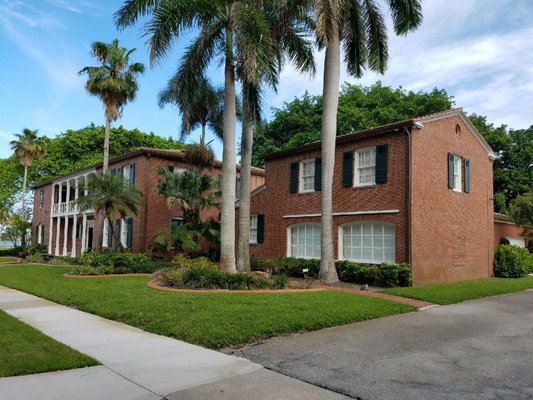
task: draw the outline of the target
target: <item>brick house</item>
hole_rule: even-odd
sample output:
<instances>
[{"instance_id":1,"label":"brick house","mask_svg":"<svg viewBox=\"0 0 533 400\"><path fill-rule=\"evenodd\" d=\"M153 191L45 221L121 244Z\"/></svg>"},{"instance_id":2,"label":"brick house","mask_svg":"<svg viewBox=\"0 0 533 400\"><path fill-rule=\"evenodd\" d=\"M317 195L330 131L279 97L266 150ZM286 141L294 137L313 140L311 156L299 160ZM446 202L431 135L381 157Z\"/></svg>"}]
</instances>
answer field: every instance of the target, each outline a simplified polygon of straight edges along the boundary
<instances>
[{"instance_id":1,"label":"brick house","mask_svg":"<svg viewBox=\"0 0 533 400\"><path fill-rule=\"evenodd\" d=\"M174 223L179 223L182 217L182 209L178 207L169 208L164 197L156 195L156 187L160 178L158 171L162 168L169 168L175 171L186 169L197 169L197 167L187 162L183 151L142 148L113 159L109 163L109 171L125 176L142 193L143 203L139 208L137 215L120 220L112 221L117 229L117 234L123 246L134 252L147 252L161 228L170 227ZM95 247L97 232L93 211L81 212L76 205L75 199L84 194L84 184L90 175L101 173L102 167L101 163L41 184L34 187L34 202L32 228L32 242L46 244L50 254L75 256ZM257 168L252 168L251 190L263 185L264 180L264 170ZM216 161L213 168L202 171L214 177L219 177L221 173L221 161ZM213 208L202 213L201 219L213 218L219 220L219 209ZM110 246L109 229L104 229L103 247ZM237 164L237 177L240 169Z\"/></svg>"},{"instance_id":2,"label":"brick house","mask_svg":"<svg viewBox=\"0 0 533 400\"><path fill-rule=\"evenodd\" d=\"M494 244L493 182L492 173L495 154L461 109L456 109L337 137L333 183L333 222L335 258L367 263L406 262L411 263L414 285L436 282L447 282L491 276ZM264 258L286 256L320 258L320 227L321 145L320 141L265 156L265 184L252 192L251 215L250 254Z\"/></svg>"}]
</instances>

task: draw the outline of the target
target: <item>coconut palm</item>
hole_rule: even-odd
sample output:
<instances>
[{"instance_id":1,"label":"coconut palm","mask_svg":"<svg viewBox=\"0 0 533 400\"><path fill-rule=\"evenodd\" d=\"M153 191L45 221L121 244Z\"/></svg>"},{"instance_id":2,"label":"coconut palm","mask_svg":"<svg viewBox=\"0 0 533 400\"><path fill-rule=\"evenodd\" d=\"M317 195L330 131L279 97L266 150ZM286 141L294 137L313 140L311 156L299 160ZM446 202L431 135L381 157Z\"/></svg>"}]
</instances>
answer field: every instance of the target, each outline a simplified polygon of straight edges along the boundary
<instances>
[{"instance_id":1,"label":"coconut palm","mask_svg":"<svg viewBox=\"0 0 533 400\"><path fill-rule=\"evenodd\" d=\"M123 218L137 214L137 207L142 203L141 198L141 192L128 183L130 182L121 176L113 174L103 174L101 175L91 175L88 180L87 185L88 194L78 198L77 203L81 210L93 209L97 213L101 215L103 221L106 217L110 222L111 237L114 237L114 229L112 221L119 216Z\"/></svg>"},{"instance_id":2,"label":"coconut palm","mask_svg":"<svg viewBox=\"0 0 533 400\"><path fill-rule=\"evenodd\" d=\"M130 0L115 14L115 21L118 27L122 28L135 24L139 17L151 14L152 18L145 24L145 34L149 36L150 58L152 62L160 60L167 55L173 41L186 31L197 28L198 35L188 47L181 63L178 73L187 86L183 92L195 90L211 61L220 53L224 64L223 156L222 165L221 241L221 254L220 265L224 270L235 272L235 195L236 173L235 165L236 157L236 104L235 75L237 63L244 78L252 82L256 79L257 63L276 63L270 36L258 37L257 33L266 23L264 15L258 11L262 2L257 1L201 0L194 1L186 0L165 1L161 0Z\"/></svg>"},{"instance_id":3,"label":"coconut palm","mask_svg":"<svg viewBox=\"0 0 533 400\"><path fill-rule=\"evenodd\" d=\"M34 160L43 157L45 153L44 143L42 139L38 137L38 130L32 130L25 128L22 134L15 134L16 140L12 140L10 143L12 149L15 153L24 169L23 182L22 191L23 189L21 215L24 220L26 217L26 210L25 205L27 181L28 168L32 165ZM25 246L25 243L21 244Z\"/></svg>"},{"instance_id":4,"label":"coconut palm","mask_svg":"<svg viewBox=\"0 0 533 400\"><path fill-rule=\"evenodd\" d=\"M110 43L95 42L91 45L93 56L102 64L99 66L88 66L79 71L80 75L86 74L88 78L85 87L91 95L99 97L102 101L105 109L106 121L104 143L103 174L107 173L109 160L109 146L110 128L111 122L115 121L121 116L123 108L128 102L134 100L138 87L137 76L145 71L143 63L136 63L130 64L129 56L136 50L119 47L117 38Z\"/></svg>"},{"instance_id":5,"label":"coconut palm","mask_svg":"<svg viewBox=\"0 0 533 400\"><path fill-rule=\"evenodd\" d=\"M319 45L325 48L323 91L322 136L322 180L321 203L321 262L319 279L329 283L338 281L333 254L332 223L332 187L334 164L335 145L341 56L341 44L348 73L356 77L361 77L365 68L382 74L386 70L388 58L388 40L383 14L374 0L313 0L316 22L316 34ZM420 0L387 0L388 6L392 16L394 30L397 35L405 35L419 26L422 20Z\"/></svg>"}]
</instances>

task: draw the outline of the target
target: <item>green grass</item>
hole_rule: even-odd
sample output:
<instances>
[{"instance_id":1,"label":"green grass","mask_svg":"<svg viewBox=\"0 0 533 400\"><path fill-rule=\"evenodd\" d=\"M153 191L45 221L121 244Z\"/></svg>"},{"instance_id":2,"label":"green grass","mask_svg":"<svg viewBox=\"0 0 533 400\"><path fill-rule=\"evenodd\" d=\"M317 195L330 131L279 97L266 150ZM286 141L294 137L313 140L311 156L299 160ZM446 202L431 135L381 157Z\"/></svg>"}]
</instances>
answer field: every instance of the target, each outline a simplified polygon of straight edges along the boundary
<instances>
[{"instance_id":1,"label":"green grass","mask_svg":"<svg viewBox=\"0 0 533 400\"><path fill-rule=\"evenodd\" d=\"M533 288L533 277L527 275L527 277L515 279L503 278L490 278L458 282L447 284L437 284L425 285L417 287L385 289L381 292L410 298L422 300L442 305L449 304L490 296L522 291L529 288Z\"/></svg>"},{"instance_id":2,"label":"green grass","mask_svg":"<svg viewBox=\"0 0 533 400\"><path fill-rule=\"evenodd\" d=\"M15 257L1 256L0 259L0 263L12 263L17 261L17 258Z\"/></svg>"},{"instance_id":3,"label":"green grass","mask_svg":"<svg viewBox=\"0 0 533 400\"><path fill-rule=\"evenodd\" d=\"M59 267L31 265L19 265L0 267L0 284L24 291L50 300L140 328L147 331L172 337L211 348L218 348L252 341L282 333L312 330L344 324L415 310L410 306L385 300L333 291L290 293L184 293L158 291L147 287L148 277L120 277L83 279L77 278L63 278L63 274L69 271L69 267Z\"/></svg>"},{"instance_id":4,"label":"green grass","mask_svg":"<svg viewBox=\"0 0 533 400\"><path fill-rule=\"evenodd\" d=\"M0 377L22 375L54 371L98 365L97 361L58 342L0 310Z\"/></svg>"}]
</instances>

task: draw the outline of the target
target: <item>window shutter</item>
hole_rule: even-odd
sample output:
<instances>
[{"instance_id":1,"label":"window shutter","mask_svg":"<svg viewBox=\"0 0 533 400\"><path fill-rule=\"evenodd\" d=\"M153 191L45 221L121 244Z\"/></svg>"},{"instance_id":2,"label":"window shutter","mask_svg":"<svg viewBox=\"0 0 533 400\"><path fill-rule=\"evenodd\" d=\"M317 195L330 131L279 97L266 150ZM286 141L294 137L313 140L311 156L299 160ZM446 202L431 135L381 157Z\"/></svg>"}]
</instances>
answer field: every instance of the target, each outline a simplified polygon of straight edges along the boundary
<instances>
[{"instance_id":1,"label":"window shutter","mask_svg":"<svg viewBox=\"0 0 533 400\"><path fill-rule=\"evenodd\" d=\"M388 157L388 145L381 145L376 147L376 173L375 180L377 184L382 184L387 182Z\"/></svg>"},{"instance_id":2,"label":"window shutter","mask_svg":"<svg viewBox=\"0 0 533 400\"><path fill-rule=\"evenodd\" d=\"M264 241L264 214L258 214L257 217L257 243L263 243Z\"/></svg>"},{"instance_id":3,"label":"window shutter","mask_svg":"<svg viewBox=\"0 0 533 400\"><path fill-rule=\"evenodd\" d=\"M112 246L112 235L111 228L111 224L108 220L108 238L107 236L108 247L111 248Z\"/></svg>"},{"instance_id":4,"label":"window shutter","mask_svg":"<svg viewBox=\"0 0 533 400\"><path fill-rule=\"evenodd\" d=\"M130 165L130 175L129 177L130 185L133 186L135 185L135 164L133 163L131 164Z\"/></svg>"},{"instance_id":5,"label":"window shutter","mask_svg":"<svg viewBox=\"0 0 533 400\"><path fill-rule=\"evenodd\" d=\"M117 174L119 176L123 176L123 167L118 167Z\"/></svg>"},{"instance_id":6,"label":"window shutter","mask_svg":"<svg viewBox=\"0 0 533 400\"><path fill-rule=\"evenodd\" d=\"M45 225L43 224L41 224L40 239L40 243L44 243L44 237Z\"/></svg>"},{"instance_id":7,"label":"window shutter","mask_svg":"<svg viewBox=\"0 0 533 400\"><path fill-rule=\"evenodd\" d=\"M314 182L314 187L315 191L319 191L321 190L322 180L322 170L321 157L315 158Z\"/></svg>"},{"instance_id":8,"label":"window shutter","mask_svg":"<svg viewBox=\"0 0 533 400\"><path fill-rule=\"evenodd\" d=\"M449 190L454 188L454 156L452 153L448 153L448 186Z\"/></svg>"},{"instance_id":9,"label":"window shutter","mask_svg":"<svg viewBox=\"0 0 533 400\"><path fill-rule=\"evenodd\" d=\"M121 219L116 219L115 224L115 239L117 245L120 239Z\"/></svg>"},{"instance_id":10,"label":"window shutter","mask_svg":"<svg viewBox=\"0 0 533 400\"><path fill-rule=\"evenodd\" d=\"M464 169L464 192L469 193L470 191L470 161L469 159L465 159L464 162L465 162Z\"/></svg>"},{"instance_id":11,"label":"window shutter","mask_svg":"<svg viewBox=\"0 0 533 400\"><path fill-rule=\"evenodd\" d=\"M130 249L132 248L132 236L133 218L131 217L127 219L127 232L126 243L126 247Z\"/></svg>"},{"instance_id":12,"label":"window shutter","mask_svg":"<svg viewBox=\"0 0 533 400\"><path fill-rule=\"evenodd\" d=\"M345 152L343 155L343 168L342 183L343 187L349 187L353 186L353 152Z\"/></svg>"},{"instance_id":13,"label":"window shutter","mask_svg":"<svg viewBox=\"0 0 533 400\"><path fill-rule=\"evenodd\" d=\"M298 191L298 182L299 166L299 162L295 162L290 164L290 193L297 193Z\"/></svg>"},{"instance_id":14,"label":"window shutter","mask_svg":"<svg viewBox=\"0 0 533 400\"><path fill-rule=\"evenodd\" d=\"M240 198L241 196L241 179L240 177L236 177L236 187L236 198Z\"/></svg>"}]
</instances>

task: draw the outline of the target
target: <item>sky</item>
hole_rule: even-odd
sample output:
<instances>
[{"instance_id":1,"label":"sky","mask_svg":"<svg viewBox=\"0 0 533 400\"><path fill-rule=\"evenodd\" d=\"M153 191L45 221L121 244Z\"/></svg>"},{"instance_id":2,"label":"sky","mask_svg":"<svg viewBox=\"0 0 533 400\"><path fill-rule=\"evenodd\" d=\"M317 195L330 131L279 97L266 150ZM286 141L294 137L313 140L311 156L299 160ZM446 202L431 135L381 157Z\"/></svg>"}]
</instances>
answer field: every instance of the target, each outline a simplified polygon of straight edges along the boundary
<instances>
[{"instance_id":1,"label":"sky","mask_svg":"<svg viewBox=\"0 0 533 400\"><path fill-rule=\"evenodd\" d=\"M136 128L165 137L179 138L180 117L175 107L167 106L162 110L157 103L157 96L177 67L182 52L192 35L184 36L174 43L173 51L159 64L150 69L146 42L140 24L120 32L114 26L113 15L124 3L120 0L0 0L0 159L11 155L9 142L25 128L38 129L40 134L53 137L69 129L80 129L92 123L103 125L105 121L103 107L99 99L91 96L84 89L85 78L77 73L85 66L98 64L91 56L91 43L95 41L109 42L118 37L120 46L137 49L130 58L134 62L142 62L148 67L139 79L140 88L136 100L125 107L122 118L114 124L130 129ZM514 129L522 129L533 125L533 0L423 0L424 21L417 32L397 38L389 28L389 64L384 76L368 72L360 79L352 78L343 70L340 80L368 86L379 80L385 85L416 91L429 91L435 87L445 90L454 97L455 105L470 113L484 115L495 125L505 124ZM272 107L279 107L304 93L322 94L323 53L316 51L318 72L314 77L301 75L288 66L283 70L277 94L269 91L265 96L265 119L271 118ZM222 84L223 72L216 61L209 70L210 79L216 84ZM221 143L215 139L215 152L221 157ZM193 132L186 142L197 140L200 134ZM388 9L383 5L382 9L385 15Z\"/></svg>"}]
</instances>

